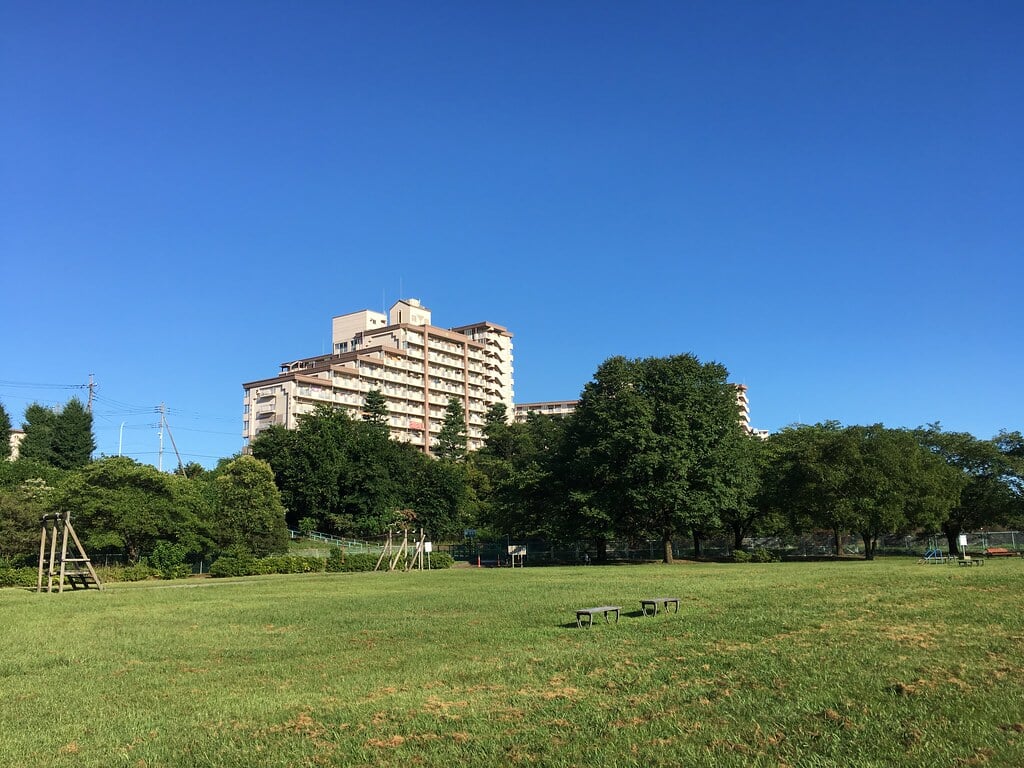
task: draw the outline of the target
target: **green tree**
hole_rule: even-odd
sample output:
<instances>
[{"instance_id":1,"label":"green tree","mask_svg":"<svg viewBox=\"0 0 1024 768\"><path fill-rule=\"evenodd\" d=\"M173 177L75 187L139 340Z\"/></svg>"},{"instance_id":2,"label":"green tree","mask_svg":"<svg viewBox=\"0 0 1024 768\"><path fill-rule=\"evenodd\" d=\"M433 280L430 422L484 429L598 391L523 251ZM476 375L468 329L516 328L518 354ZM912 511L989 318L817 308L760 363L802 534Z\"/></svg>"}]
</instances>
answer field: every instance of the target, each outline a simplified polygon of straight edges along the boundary
<instances>
[{"instance_id":1,"label":"green tree","mask_svg":"<svg viewBox=\"0 0 1024 768\"><path fill-rule=\"evenodd\" d=\"M24 436L19 447L19 458L28 459L55 466L53 445L58 416L54 410L37 403L31 403L25 410L23 426Z\"/></svg>"},{"instance_id":2,"label":"green tree","mask_svg":"<svg viewBox=\"0 0 1024 768\"><path fill-rule=\"evenodd\" d=\"M88 411L77 397L71 399L57 415L52 436L52 462L61 469L73 469L83 467L90 461L92 453L95 449L92 414Z\"/></svg>"},{"instance_id":3,"label":"green tree","mask_svg":"<svg viewBox=\"0 0 1024 768\"><path fill-rule=\"evenodd\" d=\"M0 558L29 563L38 552L40 537L40 518L50 510L50 498L54 489L41 478L24 479L17 486L0 488Z\"/></svg>"},{"instance_id":4,"label":"green tree","mask_svg":"<svg viewBox=\"0 0 1024 768\"><path fill-rule=\"evenodd\" d=\"M149 553L159 540L181 543L190 552L199 552L203 547L205 525L192 506L181 503L181 495L176 493L175 478L149 465L140 464L126 457L111 457L92 462L79 470L68 474L54 496L53 510L66 509L71 511L74 524L88 552L121 550L133 564L144 554Z\"/></svg>"},{"instance_id":5,"label":"green tree","mask_svg":"<svg viewBox=\"0 0 1024 768\"><path fill-rule=\"evenodd\" d=\"M434 451L435 455L440 459L450 461L463 461L467 452L467 436L465 411L461 400L456 397L450 397Z\"/></svg>"},{"instance_id":6,"label":"green tree","mask_svg":"<svg viewBox=\"0 0 1024 768\"><path fill-rule=\"evenodd\" d=\"M736 504L738 489L734 480L740 460L742 432L735 388L727 382L727 370L718 363L702 363L690 354L632 361L618 356L605 361L585 388L574 417L570 442L576 453L570 469L572 501L593 524L606 525L617 534L633 538L655 535L662 540L665 562L672 562L672 539L689 531L698 543L702 532L718 526L718 510Z\"/></svg>"},{"instance_id":7,"label":"green tree","mask_svg":"<svg viewBox=\"0 0 1024 768\"><path fill-rule=\"evenodd\" d=\"M957 503L963 481L945 462L920 445L916 436L907 430L888 429L881 425L840 427L833 423L798 428L786 434L787 449L781 487L791 509L804 514L816 525L855 531L863 539L866 559L873 559L880 535L921 529L934 530Z\"/></svg>"},{"instance_id":8,"label":"green tree","mask_svg":"<svg viewBox=\"0 0 1024 768\"><path fill-rule=\"evenodd\" d=\"M744 539L756 532L775 533L784 527L771 502L771 498L765 492L768 486L767 478L775 459L776 443L753 436L747 435L740 441L738 458L733 479L736 490L731 502L720 510L719 515L722 525L732 536L734 550L740 550Z\"/></svg>"},{"instance_id":9,"label":"green tree","mask_svg":"<svg viewBox=\"0 0 1024 768\"><path fill-rule=\"evenodd\" d=\"M950 553L958 550L958 534L985 527L1015 523L1020 514L1024 484L1024 453L1021 449L1021 434L1003 432L991 440L981 440L966 432L944 432L937 422L916 431L915 435L922 445L960 473L964 486L958 503L951 508L941 523L941 529L946 537Z\"/></svg>"},{"instance_id":10,"label":"green tree","mask_svg":"<svg viewBox=\"0 0 1024 768\"><path fill-rule=\"evenodd\" d=\"M831 421L812 425L793 425L768 438L773 447L773 459L766 472L761 493L766 504L780 514L785 514L793 531L804 532L813 528L823 528L832 532L835 554L839 556L842 535L851 529L855 522L854 503L848 492L848 473L854 459L850 452L852 445L843 439L842 427L838 422Z\"/></svg>"},{"instance_id":11,"label":"green tree","mask_svg":"<svg viewBox=\"0 0 1024 768\"><path fill-rule=\"evenodd\" d=\"M273 473L269 464L251 456L241 456L225 466L215 479L216 495L217 499L212 534L220 549L245 550L258 557L286 551L289 538L284 509L279 492L274 483Z\"/></svg>"},{"instance_id":12,"label":"green tree","mask_svg":"<svg viewBox=\"0 0 1024 768\"><path fill-rule=\"evenodd\" d=\"M364 401L362 417L364 421L377 427L387 434L388 426L389 413L386 399L380 390L374 389L367 392Z\"/></svg>"},{"instance_id":13,"label":"green tree","mask_svg":"<svg viewBox=\"0 0 1024 768\"><path fill-rule=\"evenodd\" d=\"M10 418L2 403L0 403L0 461L8 460L11 456L11 442L10 444L12 424Z\"/></svg>"}]
</instances>

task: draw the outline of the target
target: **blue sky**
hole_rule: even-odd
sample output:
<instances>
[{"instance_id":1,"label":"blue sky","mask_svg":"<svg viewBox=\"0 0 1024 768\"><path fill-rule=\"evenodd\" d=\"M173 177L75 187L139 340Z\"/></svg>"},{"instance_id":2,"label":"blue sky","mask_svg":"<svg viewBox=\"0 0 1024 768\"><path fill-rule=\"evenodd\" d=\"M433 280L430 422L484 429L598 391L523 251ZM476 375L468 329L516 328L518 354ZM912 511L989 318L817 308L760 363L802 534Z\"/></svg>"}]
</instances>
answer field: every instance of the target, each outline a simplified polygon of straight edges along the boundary
<instances>
[{"instance_id":1,"label":"blue sky","mask_svg":"<svg viewBox=\"0 0 1024 768\"><path fill-rule=\"evenodd\" d=\"M829 419L910 427L934 421L984 437L1023 427L1015 395L1024 374L1018 304L1024 267L1024 6L1014 2L713 3L707 2L0 2L0 252L6 325L0 337L0 400L19 426L27 403L62 404L95 374L97 451L158 463L157 406L163 402L182 458L211 465L241 449L242 382L275 375L281 362L329 350L331 316L419 297L443 327L489 319L514 332L517 402L575 398L603 359L685 353L722 363L750 392L753 425L768 429ZM165 436L164 468L175 465Z\"/></svg>"}]
</instances>

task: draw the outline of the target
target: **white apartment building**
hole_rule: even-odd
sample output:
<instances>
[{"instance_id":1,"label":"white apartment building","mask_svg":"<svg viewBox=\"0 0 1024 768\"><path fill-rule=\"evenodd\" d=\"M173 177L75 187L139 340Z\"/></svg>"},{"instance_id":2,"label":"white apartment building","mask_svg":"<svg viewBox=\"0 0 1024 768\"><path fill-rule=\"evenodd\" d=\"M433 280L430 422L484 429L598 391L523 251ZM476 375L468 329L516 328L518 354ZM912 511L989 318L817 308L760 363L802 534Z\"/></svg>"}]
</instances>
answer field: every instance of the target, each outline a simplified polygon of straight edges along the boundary
<instances>
[{"instance_id":1,"label":"white apartment building","mask_svg":"<svg viewBox=\"0 0 1024 768\"><path fill-rule=\"evenodd\" d=\"M529 414L533 413L561 418L571 415L575 410L579 400L562 400L560 401L547 401L516 404L514 410L514 420L521 423L527 421ZM753 428L750 424L750 411L746 385L734 385L737 395L737 403L739 407L741 424L746 432L751 435L767 439L769 431Z\"/></svg>"},{"instance_id":2,"label":"white apartment building","mask_svg":"<svg viewBox=\"0 0 1024 768\"><path fill-rule=\"evenodd\" d=\"M512 413L514 395L512 333L498 324L483 322L446 329L431 325L431 311L414 298L397 301L387 315L366 309L332 318L332 353L283 363L276 377L244 383L243 436L249 441L275 423L294 430L298 416L312 412L320 403L343 407L354 419L360 419L367 392L378 389L387 401L391 437L419 446L429 453L436 442L450 397L458 397L466 413L468 446L472 451L482 446L485 413L499 401Z\"/></svg>"},{"instance_id":3,"label":"white apartment building","mask_svg":"<svg viewBox=\"0 0 1024 768\"><path fill-rule=\"evenodd\" d=\"M559 418L563 418L574 413L579 400L562 400L560 401L548 401L516 404L514 411L514 421L520 423L527 422L528 416L532 413Z\"/></svg>"}]
</instances>

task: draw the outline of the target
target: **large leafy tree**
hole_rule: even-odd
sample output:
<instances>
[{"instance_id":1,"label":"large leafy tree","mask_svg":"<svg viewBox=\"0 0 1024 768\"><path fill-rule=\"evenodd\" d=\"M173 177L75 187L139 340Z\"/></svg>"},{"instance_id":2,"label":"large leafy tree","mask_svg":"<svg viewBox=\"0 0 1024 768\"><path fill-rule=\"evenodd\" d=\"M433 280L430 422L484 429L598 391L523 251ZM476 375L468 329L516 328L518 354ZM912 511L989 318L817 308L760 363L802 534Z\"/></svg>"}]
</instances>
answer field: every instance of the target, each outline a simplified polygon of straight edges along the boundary
<instances>
[{"instance_id":1,"label":"large leafy tree","mask_svg":"<svg viewBox=\"0 0 1024 768\"><path fill-rule=\"evenodd\" d=\"M152 466L138 463L126 457L111 457L92 462L76 472L70 472L53 497L53 510L68 509L87 550L120 550L134 563L162 540L180 543L189 552L200 552L204 547L204 522L193 507L180 503L180 495L176 494L172 476L161 472Z\"/></svg>"},{"instance_id":2,"label":"large leafy tree","mask_svg":"<svg viewBox=\"0 0 1024 768\"><path fill-rule=\"evenodd\" d=\"M698 540L701 533L717 526L719 510L737 504L738 487L735 479L741 460L743 434L735 388L727 382L727 370L718 363L702 363L691 354L633 360L620 357L611 358L599 367L592 381L586 385L574 417L569 443L576 450L570 469L572 502L593 532L605 527L627 537L657 536L662 540L665 562L672 562L672 539L689 532Z\"/></svg>"},{"instance_id":3,"label":"large leafy tree","mask_svg":"<svg viewBox=\"0 0 1024 768\"><path fill-rule=\"evenodd\" d=\"M741 549L744 539L756 532L777 533L785 526L771 501L771 497L766 493L768 486L767 478L773 466L776 453L776 443L748 434L740 441L734 478L736 492L732 498L732 503L721 508L719 515L722 525L732 536L734 549Z\"/></svg>"},{"instance_id":4,"label":"large leafy tree","mask_svg":"<svg viewBox=\"0 0 1024 768\"><path fill-rule=\"evenodd\" d=\"M215 480L216 504L212 534L221 549L244 549L259 557L274 553L284 552L287 548L289 537L284 510L271 468L267 463L250 456L242 456L225 465L218 473Z\"/></svg>"},{"instance_id":5,"label":"large leafy tree","mask_svg":"<svg viewBox=\"0 0 1024 768\"><path fill-rule=\"evenodd\" d=\"M11 446L10 442L12 425L9 414L0 402L0 461L9 459L11 455Z\"/></svg>"},{"instance_id":6,"label":"large leafy tree","mask_svg":"<svg viewBox=\"0 0 1024 768\"><path fill-rule=\"evenodd\" d=\"M839 555L842 534L852 529L855 520L853 499L847 494L848 471L853 459L849 452L850 444L843 439L842 427L838 422L831 421L812 425L794 425L768 438L773 447L773 455L763 480L761 497L766 505L787 517L791 528L797 532L815 528L822 528L832 531L835 554Z\"/></svg>"},{"instance_id":7,"label":"large leafy tree","mask_svg":"<svg viewBox=\"0 0 1024 768\"><path fill-rule=\"evenodd\" d=\"M564 476L561 470L563 458L564 436L568 421L532 413L525 423L505 424L503 407L491 411L500 417L487 422L485 446L473 454L471 467L486 480L481 521L498 532L518 537L568 538L574 540L581 535L577 526L567 523Z\"/></svg>"},{"instance_id":8,"label":"large leafy tree","mask_svg":"<svg viewBox=\"0 0 1024 768\"><path fill-rule=\"evenodd\" d=\"M396 510L412 507L420 465L429 460L412 446L388 439L387 433L369 422L351 420L341 409L323 407L301 418L298 430L292 431L272 428L262 433L252 444L253 456L269 462L286 506L289 525L298 529L302 520L320 530L355 536L377 536L394 523Z\"/></svg>"},{"instance_id":9,"label":"large leafy tree","mask_svg":"<svg viewBox=\"0 0 1024 768\"><path fill-rule=\"evenodd\" d=\"M958 504L954 505L941 522L941 529L946 537L950 553L956 551L958 533L990 526L1016 523L1020 517L1024 492L1024 455L1020 433L1002 433L992 440L982 440L963 432L945 432L937 422L915 432L920 443L960 473L964 484Z\"/></svg>"},{"instance_id":10,"label":"large leafy tree","mask_svg":"<svg viewBox=\"0 0 1024 768\"><path fill-rule=\"evenodd\" d=\"M921 529L934 530L957 503L963 481L948 465L920 444L916 436L907 430L889 429L881 425L842 427L835 422L785 430L781 435L780 470L776 478L776 500L794 514L794 528L808 524L830 528L838 534L846 529L855 532L864 540L865 559L873 559L879 537L884 534Z\"/></svg>"}]
</instances>

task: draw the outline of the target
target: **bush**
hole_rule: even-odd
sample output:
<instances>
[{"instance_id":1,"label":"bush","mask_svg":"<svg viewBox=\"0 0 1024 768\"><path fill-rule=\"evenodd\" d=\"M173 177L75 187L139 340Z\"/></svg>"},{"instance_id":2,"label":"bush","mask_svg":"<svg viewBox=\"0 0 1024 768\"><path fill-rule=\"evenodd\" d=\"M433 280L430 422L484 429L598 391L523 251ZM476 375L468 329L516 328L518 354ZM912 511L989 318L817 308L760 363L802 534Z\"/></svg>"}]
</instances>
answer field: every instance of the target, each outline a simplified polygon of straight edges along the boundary
<instances>
[{"instance_id":1,"label":"bush","mask_svg":"<svg viewBox=\"0 0 1024 768\"><path fill-rule=\"evenodd\" d=\"M379 559L379 555L364 553L357 553L353 554L347 554L342 558L340 571L345 572L368 572L374 570Z\"/></svg>"},{"instance_id":2,"label":"bush","mask_svg":"<svg viewBox=\"0 0 1024 768\"><path fill-rule=\"evenodd\" d=\"M735 549L737 550L733 550L732 555L733 560L738 563L747 563L751 561L753 557L751 554L743 550Z\"/></svg>"},{"instance_id":3,"label":"bush","mask_svg":"<svg viewBox=\"0 0 1024 768\"><path fill-rule=\"evenodd\" d=\"M160 578L166 579L183 578L191 576L191 567L185 564L186 548L179 544L174 544L164 541L159 541L147 559L148 564Z\"/></svg>"},{"instance_id":4,"label":"bush","mask_svg":"<svg viewBox=\"0 0 1024 768\"><path fill-rule=\"evenodd\" d=\"M236 577L254 575L259 573L257 559L247 553L238 552L238 553L222 555L212 563L209 572L211 577Z\"/></svg>"},{"instance_id":5,"label":"bush","mask_svg":"<svg viewBox=\"0 0 1024 768\"><path fill-rule=\"evenodd\" d=\"M453 567L454 563L454 558L447 552L434 552L430 554L430 565L432 569L447 569Z\"/></svg>"},{"instance_id":6,"label":"bush","mask_svg":"<svg viewBox=\"0 0 1024 768\"><path fill-rule=\"evenodd\" d=\"M775 555L766 549L761 548L754 551L751 555L753 562L763 563L772 562L778 562L780 558Z\"/></svg>"},{"instance_id":7,"label":"bush","mask_svg":"<svg viewBox=\"0 0 1024 768\"><path fill-rule=\"evenodd\" d=\"M38 582L38 567L34 568L30 567L14 567L10 560L0 560L0 587L35 587Z\"/></svg>"},{"instance_id":8,"label":"bush","mask_svg":"<svg viewBox=\"0 0 1024 768\"><path fill-rule=\"evenodd\" d=\"M265 557L257 561L257 569L260 574L283 574L321 572L326 568L323 558L312 556L279 555Z\"/></svg>"}]
</instances>

